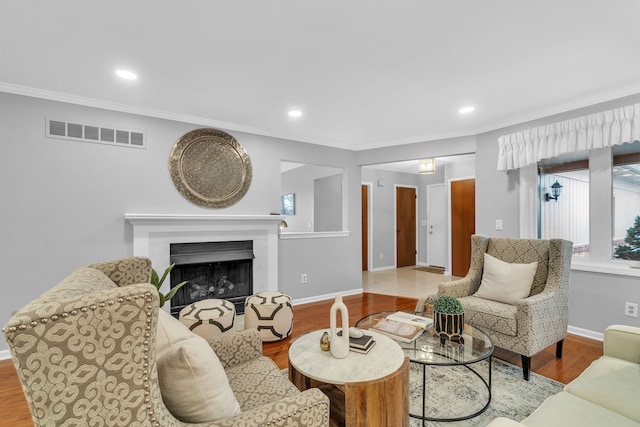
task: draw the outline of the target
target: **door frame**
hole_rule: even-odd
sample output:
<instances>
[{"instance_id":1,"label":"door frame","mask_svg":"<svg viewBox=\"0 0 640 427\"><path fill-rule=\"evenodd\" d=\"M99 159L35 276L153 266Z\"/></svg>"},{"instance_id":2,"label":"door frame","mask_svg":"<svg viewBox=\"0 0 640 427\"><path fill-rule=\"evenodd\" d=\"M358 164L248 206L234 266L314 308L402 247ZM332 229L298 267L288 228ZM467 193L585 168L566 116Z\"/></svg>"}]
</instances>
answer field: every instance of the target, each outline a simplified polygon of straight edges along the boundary
<instances>
[{"instance_id":1,"label":"door frame","mask_svg":"<svg viewBox=\"0 0 640 427\"><path fill-rule=\"evenodd\" d=\"M415 239L416 245L415 249L416 255L416 264L419 257L419 229L418 224L419 202L419 186L414 185L402 184L394 184L394 218L393 222L394 250L394 268L398 268L397 255L398 248L397 235L397 194L398 188L411 188L415 189L416 200L415 207L416 213L415 211L416 224L415 222L416 241Z\"/></svg>"},{"instance_id":2,"label":"door frame","mask_svg":"<svg viewBox=\"0 0 640 427\"><path fill-rule=\"evenodd\" d=\"M454 181L459 181L472 179L474 180L476 179L475 175L470 175L468 176L462 176L451 178L447 180L447 213L449 225L448 228L448 261L447 270L451 275L452 271L452 250L453 252L452 243L452 223L451 218L452 214L451 209L451 183ZM474 223L476 222L477 212L474 215Z\"/></svg>"},{"instance_id":3,"label":"door frame","mask_svg":"<svg viewBox=\"0 0 640 427\"><path fill-rule=\"evenodd\" d=\"M368 244L367 251L368 262L367 263L367 271L372 271L373 255L373 220L374 222L373 213L373 199L372 194L373 186L373 182L363 181L360 186L368 186L367 215L368 221L367 240Z\"/></svg>"}]
</instances>

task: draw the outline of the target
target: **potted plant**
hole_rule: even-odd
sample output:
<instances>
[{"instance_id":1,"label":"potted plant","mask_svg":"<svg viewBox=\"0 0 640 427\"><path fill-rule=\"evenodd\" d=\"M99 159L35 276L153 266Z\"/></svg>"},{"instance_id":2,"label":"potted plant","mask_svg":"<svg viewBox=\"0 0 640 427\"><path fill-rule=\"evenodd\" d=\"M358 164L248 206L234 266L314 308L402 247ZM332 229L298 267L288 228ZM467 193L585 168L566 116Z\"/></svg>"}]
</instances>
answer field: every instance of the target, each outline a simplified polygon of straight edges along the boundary
<instances>
[{"instance_id":1,"label":"potted plant","mask_svg":"<svg viewBox=\"0 0 640 427\"><path fill-rule=\"evenodd\" d=\"M461 340L464 324L464 310L459 300L452 296L444 295L438 297L435 301L433 306L434 312L434 327L441 339Z\"/></svg>"},{"instance_id":2,"label":"potted plant","mask_svg":"<svg viewBox=\"0 0 640 427\"><path fill-rule=\"evenodd\" d=\"M166 295L161 292L160 289L165 279L172 269L174 268L175 264L171 264L170 266L165 269L164 273L161 278L159 276L155 269L152 268L151 280L151 284L155 286L158 292L160 301L158 306L162 307L166 301L170 300L182 286L184 286L189 281L184 281L174 286Z\"/></svg>"}]
</instances>

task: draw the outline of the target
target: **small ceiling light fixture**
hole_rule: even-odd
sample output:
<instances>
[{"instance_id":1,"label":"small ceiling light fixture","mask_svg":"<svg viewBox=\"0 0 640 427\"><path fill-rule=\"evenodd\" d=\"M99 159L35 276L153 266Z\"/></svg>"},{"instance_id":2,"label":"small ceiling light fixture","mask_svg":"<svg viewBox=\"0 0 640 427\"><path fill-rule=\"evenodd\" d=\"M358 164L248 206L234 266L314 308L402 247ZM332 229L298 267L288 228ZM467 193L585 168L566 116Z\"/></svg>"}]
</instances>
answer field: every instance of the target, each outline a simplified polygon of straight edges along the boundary
<instances>
[{"instance_id":1,"label":"small ceiling light fixture","mask_svg":"<svg viewBox=\"0 0 640 427\"><path fill-rule=\"evenodd\" d=\"M556 179L556 181L551 187L552 192L552 196L548 193L545 194L545 197L546 201L554 200L557 202L563 186Z\"/></svg>"},{"instance_id":2,"label":"small ceiling light fixture","mask_svg":"<svg viewBox=\"0 0 640 427\"><path fill-rule=\"evenodd\" d=\"M466 106L459 109L459 111L460 114L465 114L473 112L475 109L475 107L471 106Z\"/></svg>"},{"instance_id":3,"label":"small ceiling light fixture","mask_svg":"<svg viewBox=\"0 0 640 427\"><path fill-rule=\"evenodd\" d=\"M134 80L138 79L136 74L132 72L127 70L120 69L115 72L117 76L123 79L128 80Z\"/></svg>"},{"instance_id":4,"label":"small ceiling light fixture","mask_svg":"<svg viewBox=\"0 0 640 427\"><path fill-rule=\"evenodd\" d=\"M302 112L299 110L292 110L288 112L288 116L294 118L296 118L302 116Z\"/></svg>"},{"instance_id":5,"label":"small ceiling light fixture","mask_svg":"<svg viewBox=\"0 0 640 427\"><path fill-rule=\"evenodd\" d=\"M419 161L419 174L431 174L436 172L436 159L434 158L430 158L426 159L423 159Z\"/></svg>"}]
</instances>

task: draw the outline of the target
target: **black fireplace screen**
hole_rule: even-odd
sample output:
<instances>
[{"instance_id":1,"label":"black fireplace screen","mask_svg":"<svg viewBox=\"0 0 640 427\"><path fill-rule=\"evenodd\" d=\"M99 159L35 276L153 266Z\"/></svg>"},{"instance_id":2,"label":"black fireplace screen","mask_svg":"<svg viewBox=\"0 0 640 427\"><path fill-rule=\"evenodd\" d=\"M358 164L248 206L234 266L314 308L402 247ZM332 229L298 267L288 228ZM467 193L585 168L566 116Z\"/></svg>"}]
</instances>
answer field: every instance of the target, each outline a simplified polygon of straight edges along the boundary
<instances>
[{"instance_id":1,"label":"black fireplace screen","mask_svg":"<svg viewBox=\"0 0 640 427\"><path fill-rule=\"evenodd\" d=\"M252 241L240 242L218 242L175 244L170 245L171 257L171 262L176 264L171 273L171 287L184 280L189 282L181 288L171 300L171 314L177 317L180 310L187 305L200 300L212 298L228 300L235 304L237 314L244 314L244 304L246 297L253 294L253 261Z\"/></svg>"}]
</instances>

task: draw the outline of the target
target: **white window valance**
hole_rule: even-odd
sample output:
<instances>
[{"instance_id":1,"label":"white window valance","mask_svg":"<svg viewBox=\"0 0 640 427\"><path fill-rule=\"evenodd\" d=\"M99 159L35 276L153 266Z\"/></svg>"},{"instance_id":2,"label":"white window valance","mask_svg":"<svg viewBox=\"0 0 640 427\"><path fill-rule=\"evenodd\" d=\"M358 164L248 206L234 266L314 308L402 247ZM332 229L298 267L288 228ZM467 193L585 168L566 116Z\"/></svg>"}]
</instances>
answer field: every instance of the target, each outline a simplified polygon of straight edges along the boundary
<instances>
[{"instance_id":1,"label":"white window valance","mask_svg":"<svg viewBox=\"0 0 640 427\"><path fill-rule=\"evenodd\" d=\"M622 144L640 140L640 103L592 114L502 136L498 138L499 153L497 169L503 171L515 169L535 164L542 159L555 157L563 154Z\"/></svg>"}]
</instances>

